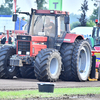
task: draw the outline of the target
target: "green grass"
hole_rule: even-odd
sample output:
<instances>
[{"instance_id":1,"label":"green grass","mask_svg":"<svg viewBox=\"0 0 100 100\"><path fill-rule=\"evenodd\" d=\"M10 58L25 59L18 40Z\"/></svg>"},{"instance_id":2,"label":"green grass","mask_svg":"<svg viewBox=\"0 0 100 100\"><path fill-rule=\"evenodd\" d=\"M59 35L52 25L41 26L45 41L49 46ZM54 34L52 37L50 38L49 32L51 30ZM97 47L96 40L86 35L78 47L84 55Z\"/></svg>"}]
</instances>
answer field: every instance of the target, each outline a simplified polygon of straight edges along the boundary
<instances>
[{"instance_id":1,"label":"green grass","mask_svg":"<svg viewBox=\"0 0 100 100\"><path fill-rule=\"evenodd\" d=\"M59 97L64 95L65 94L69 95L74 94L83 94L81 95L90 94L100 94L100 87L87 87L85 88L56 88L54 89L54 93L46 93L38 92L38 90L30 90L16 91L0 91L0 99L8 99L23 98L29 98L38 97L36 98L41 97Z\"/></svg>"}]
</instances>

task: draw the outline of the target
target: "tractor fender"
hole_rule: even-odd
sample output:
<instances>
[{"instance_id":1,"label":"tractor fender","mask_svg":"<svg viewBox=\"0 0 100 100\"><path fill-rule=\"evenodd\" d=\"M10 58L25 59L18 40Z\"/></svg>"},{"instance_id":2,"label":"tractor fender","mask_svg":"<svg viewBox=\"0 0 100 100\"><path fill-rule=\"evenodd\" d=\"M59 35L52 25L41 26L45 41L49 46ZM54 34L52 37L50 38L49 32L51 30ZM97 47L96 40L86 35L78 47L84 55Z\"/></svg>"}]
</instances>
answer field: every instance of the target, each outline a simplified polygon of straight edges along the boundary
<instances>
[{"instance_id":1,"label":"tractor fender","mask_svg":"<svg viewBox=\"0 0 100 100\"><path fill-rule=\"evenodd\" d=\"M68 43L75 43L73 42L77 39L81 39L79 40L84 39L83 35L75 34L68 33L68 35L67 33L63 41L63 42Z\"/></svg>"},{"instance_id":2,"label":"tractor fender","mask_svg":"<svg viewBox=\"0 0 100 100\"><path fill-rule=\"evenodd\" d=\"M55 45L57 50L60 50L62 44L65 43L75 43L73 42L77 39L81 39L80 40L85 38L81 35L68 33L66 34L65 35L62 39L57 39L56 44Z\"/></svg>"}]
</instances>

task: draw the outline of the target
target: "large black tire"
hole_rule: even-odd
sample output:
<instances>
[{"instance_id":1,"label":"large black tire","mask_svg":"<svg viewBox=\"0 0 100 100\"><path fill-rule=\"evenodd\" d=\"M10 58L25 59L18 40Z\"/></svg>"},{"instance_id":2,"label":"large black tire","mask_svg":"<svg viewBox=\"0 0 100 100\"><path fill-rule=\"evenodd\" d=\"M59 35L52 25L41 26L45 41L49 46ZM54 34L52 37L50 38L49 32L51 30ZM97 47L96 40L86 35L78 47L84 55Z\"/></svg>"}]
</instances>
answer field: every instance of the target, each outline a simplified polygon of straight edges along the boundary
<instances>
[{"instance_id":1,"label":"large black tire","mask_svg":"<svg viewBox=\"0 0 100 100\"><path fill-rule=\"evenodd\" d=\"M90 38L85 39L88 41L92 49L92 42Z\"/></svg>"},{"instance_id":2,"label":"large black tire","mask_svg":"<svg viewBox=\"0 0 100 100\"><path fill-rule=\"evenodd\" d=\"M73 81L87 81L88 78L90 74L92 64L92 60L91 49L90 45L86 40L82 40L76 44L74 48L73 53L72 59L71 66L73 70L72 71L72 75Z\"/></svg>"},{"instance_id":3,"label":"large black tire","mask_svg":"<svg viewBox=\"0 0 100 100\"><path fill-rule=\"evenodd\" d=\"M61 64L62 66L60 54L57 50L53 49L44 49L40 51L35 60L34 69L35 74L37 79L40 81L56 81L59 77L61 73Z\"/></svg>"},{"instance_id":4,"label":"large black tire","mask_svg":"<svg viewBox=\"0 0 100 100\"><path fill-rule=\"evenodd\" d=\"M74 47L74 43L70 44L66 43L64 44L62 44L60 51L62 59L63 66L63 70L62 70L60 78L64 81L71 81L72 79L72 69L71 65L72 55Z\"/></svg>"},{"instance_id":5,"label":"large black tire","mask_svg":"<svg viewBox=\"0 0 100 100\"><path fill-rule=\"evenodd\" d=\"M15 47L11 46L8 46L7 45L3 46L0 50L0 78L7 79L11 78L9 79L13 78L13 76L21 77L20 76L20 74L19 67L16 67L12 66L12 67L9 65L10 61L10 57L16 53L16 51Z\"/></svg>"},{"instance_id":6,"label":"large black tire","mask_svg":"<svg viewBox=\"0 0 100 100\"><path fill-rule=\"evenodd\" d=\"M26 68L25 64L23 67L20 67L20 71L22 78L26 78L35 79L36 78L34 72L34 67L29 67L27 66Z\"/></svg>"},{"instance_id":7,"label":"large black tire","mask_svg":"<svg viewBox=\"0 0 100 100\"><path fill-rule=\"evenodd\" d=\"M99 64L98 71L98 79L100 82L100 66Z\"/></svg>"}]
</instances>

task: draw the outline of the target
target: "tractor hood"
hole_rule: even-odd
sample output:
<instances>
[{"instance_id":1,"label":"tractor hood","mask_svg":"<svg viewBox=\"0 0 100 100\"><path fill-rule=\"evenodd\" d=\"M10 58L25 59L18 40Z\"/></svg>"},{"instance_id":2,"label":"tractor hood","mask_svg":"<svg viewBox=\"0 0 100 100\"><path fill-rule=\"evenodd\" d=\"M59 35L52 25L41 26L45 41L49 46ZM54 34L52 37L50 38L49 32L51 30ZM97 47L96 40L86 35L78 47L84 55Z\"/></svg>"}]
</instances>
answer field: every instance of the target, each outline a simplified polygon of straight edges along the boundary
<instances>
[{"instance_id":1,"label":"tractor hood","mask_svg":"<svg viewBox=\"0 0 100 100\"><path fill-rule=\"evenodd\" d=\"M46 42L47 41L47 37L41 36L32 36L32 41L37 42Z\"/></svg>"}]
</instances>

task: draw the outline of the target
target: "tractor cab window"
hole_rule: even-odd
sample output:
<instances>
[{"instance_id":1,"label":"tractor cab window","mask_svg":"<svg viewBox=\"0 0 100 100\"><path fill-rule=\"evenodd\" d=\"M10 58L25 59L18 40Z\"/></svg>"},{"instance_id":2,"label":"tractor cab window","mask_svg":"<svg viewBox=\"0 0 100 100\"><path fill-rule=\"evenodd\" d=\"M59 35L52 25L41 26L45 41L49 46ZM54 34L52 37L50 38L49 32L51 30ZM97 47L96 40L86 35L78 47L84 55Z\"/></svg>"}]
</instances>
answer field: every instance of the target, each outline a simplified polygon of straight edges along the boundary
<instances>
[{"instance_id":1,"label":"tractor cab window","mask_svg":"<svg viewBox=\"0 0 100 100\"><path fill-rule=\"evenodd\" d=\"M59 18L58 16L58 37L62 37L64 32L65 32L65 27L64 20L64 16L60 16Z\"/></svg>"},{"instance_id":2,"label":"tractor cab window","mask_svg":"<svg viewBox=\"0 0 100 100\"><path fill-rule=\"evenodd\" d=\"M100 46L100 28L98 28L98 32L97 43L96 44Z\"/></svg>"},{"instance_id":3,"label":"tractor cab window","mask_svg":"<svg viewBox=\"0 0 100 100\"><path fill-rule=\"evenodd\" d=\"M55 37L55 17L53 16L39 15L35 15L34 23L33 34L33 35L40 36L44 36Z\"/></svg>"},{"instance_id":4,"label":"tractor cab window","mask_svg":"<svg viewBox=\"0 0 100 100\"><path fill-rule=\"evenodd\" d=\"M62 15L60 18L60 31L61 33L65 32L65 29L64 18Z\"/></svg>"},{"instance_id":5,"label":"tractor cab window","mask_svg":"<svg viewBox=\"0 0 100 100\"><path fill-rule=\"evenodd\" d=\"M97 37L97 34L98 28L95 27L93 30L93 37Z\"/></svg>"},{"instance_id":6,"label":"tractor cab window","mask_svg":"<svg viewBox=\"0 0 100 100\"><path fill-rule=\"evenodd\" d=\"M99 38L100 36L100 29L99 27L98 36Z\"/></svg>"},{"instance_id":7,"label":"tractor cab window","mask_svg":"<svg viewBox=\"0 0 100 100\"><path fill-rule=\"evenodd\" d=\"M100 28L99 27L95 27L93 31L94 44L95 45L99 45L100 43Z\"/></svg>"}]
</instances>

